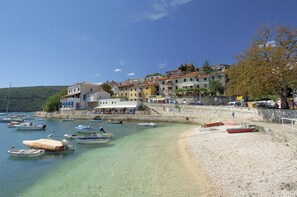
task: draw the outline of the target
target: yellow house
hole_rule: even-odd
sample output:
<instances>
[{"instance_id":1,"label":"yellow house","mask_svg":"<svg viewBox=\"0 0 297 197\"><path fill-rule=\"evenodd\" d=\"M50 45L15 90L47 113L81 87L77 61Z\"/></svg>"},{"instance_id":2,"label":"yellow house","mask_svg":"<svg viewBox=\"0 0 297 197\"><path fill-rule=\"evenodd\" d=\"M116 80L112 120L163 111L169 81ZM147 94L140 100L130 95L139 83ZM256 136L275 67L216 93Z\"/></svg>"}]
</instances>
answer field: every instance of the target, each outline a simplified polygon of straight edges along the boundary
<instances>
[{"instance_id":1,"label":"yellow house","mask_svg":"<svg viewBox=\"0 0 297 197\"><path fill-rule=\"evenodd\" d=\"M148 102L149 99L151 95L155 95L157 92L157 83L145 83L141 85L142 87L142 101L144 102Z\"/></svg>"}]
</instances>

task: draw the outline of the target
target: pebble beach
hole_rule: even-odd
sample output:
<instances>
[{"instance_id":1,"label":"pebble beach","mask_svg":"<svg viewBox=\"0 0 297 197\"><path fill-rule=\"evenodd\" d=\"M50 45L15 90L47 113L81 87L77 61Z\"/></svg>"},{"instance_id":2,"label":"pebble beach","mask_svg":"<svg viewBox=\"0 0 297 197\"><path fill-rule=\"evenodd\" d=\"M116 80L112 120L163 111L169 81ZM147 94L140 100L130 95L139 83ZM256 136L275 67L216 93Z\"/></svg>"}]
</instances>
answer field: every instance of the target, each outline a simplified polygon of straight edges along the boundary
<instances>
[{"instance_id":1,"label":"pebble beach","mask_svg":"<svg viewBox=\"0 0 297 197\"><path fill-rule=\"evenodd\" d=\"M188 158L195 163L197 172L207 180L211 187L216 188L216 192L211 192L207 190L201 191L207 196L288 196L297 196L297 155L296 157L293 141L289 140L282 140L267 132L259 132L245 133L229 134L225 131L216 131L200 132L198 127L183 134L186 136L186 142L183 148L187 150Z\"/></svg>"}]
</instances>

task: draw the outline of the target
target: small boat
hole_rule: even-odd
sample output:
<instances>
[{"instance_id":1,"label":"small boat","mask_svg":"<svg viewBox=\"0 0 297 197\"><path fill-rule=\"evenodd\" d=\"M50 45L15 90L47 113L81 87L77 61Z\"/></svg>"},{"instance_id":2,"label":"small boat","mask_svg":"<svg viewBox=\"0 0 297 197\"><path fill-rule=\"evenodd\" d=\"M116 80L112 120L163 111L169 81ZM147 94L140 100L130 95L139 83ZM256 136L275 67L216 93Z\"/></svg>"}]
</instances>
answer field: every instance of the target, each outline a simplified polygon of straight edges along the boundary
<instances>
[{"instance_id":1,"label":"small boat","mask_svg":"<svg viewBox=\"0 0 297 197\"><path fill-rule=\"evenodd\" d=\"M141 126L150 127L154 127L157 125L154 123L138 123L137 126Z\"/></svg>"},{"instance_id":2,"label":"small boat","mask_svg":"<svg viewBox=\"0 0 297 197\"><path fill-rule=\"evenodd\" d=\"M74 139L78 137L83 137L83 135L69 134L65 134L64 137L68 139Z\"/></svg>"},{"instance_id":3,"label":"small boat","mask_svg":"<svg viewBox=\"0 0 297 197\"><path fill-rule=\"evenodd\" d=\"M90 130L91 131L95 129L91 126L93 125L77 125L75 128L76 130L81 131L89 131Z\"/></svg>"},{"instance_id":4,"label":"small boat","mask_svg":"<svg viewBox=\"0 0 297 197\"><path fill-rule=\"evenodd\" d=\"M46 126L47 125L41 124L37 125L37 124L30 122L24 122L26 123L22 123L18 125L15 125L15 129L16 128L19 130L44 130Z\"/></svg>"},{"instance_id":5,"label":"small boat","mask_svg":"<svg viewBox=\"0 0 297 197\"><path fill-rule=\"evenodd\" d=\"M226 129L228 133L239 133L252 132L257 128L255 127L238 127L234 128L228 128Z\"/></svg>"},{"instance_id":6,"label":"small boat","mask_svg":"<svg viewBox=\"0 0 297 197\"><path fill-rule=\"evenodd\" d=\"M122 120L118 121L113 120L109 120L107 121L106 122L106 123L111 124L122 124L124 122Z\"/></svg>"},{"instance_id":7,"label":"small boat","mask_svg":"<svg viewBox=\"0 0 297 197\"><path fill-rule=\"evenodd\" d=\"M39 149L43 149L47 151L54 152L60 152L70 150L74 151L75 149L75 147L71 146L66 139L61 140L61 141L50 139L40 139L36 140L23 140L23 144L29 147Z\"/></svg>"},{"instance_id":8,"label":"small boat","mask_svg":"<svg viewBox=\"0 0 297 197\"><path fill-rule=\"evenodd\" d=\"M20 157L24 158L25 157L37 157L42 155L46 152L45 151L44 149L12 149L7 152L11 155L10 156Z\"/></svg>"},{"instance_id":9,"label":"small boat","mask_svg":"<svg viewBox=\"0 0 297 197\"><path fill-rule=\"evenodd\" d=\"M211 123L204 123L201 127L203 128L212 127L224 125L224 123L222 122L215 122Z\"/></svg>"},{"instance_id":10,"label":"small boat","mask_svg":"<svg viewBox=\"0 0 297 197\"><path fill-rule=\"evenodd\" d=\"M77 143L86 144L104 144L108 143L109 139L109 137L95 136L79 136L81 137L76 137L75 139Z\"/></svg>"}]
</instances>

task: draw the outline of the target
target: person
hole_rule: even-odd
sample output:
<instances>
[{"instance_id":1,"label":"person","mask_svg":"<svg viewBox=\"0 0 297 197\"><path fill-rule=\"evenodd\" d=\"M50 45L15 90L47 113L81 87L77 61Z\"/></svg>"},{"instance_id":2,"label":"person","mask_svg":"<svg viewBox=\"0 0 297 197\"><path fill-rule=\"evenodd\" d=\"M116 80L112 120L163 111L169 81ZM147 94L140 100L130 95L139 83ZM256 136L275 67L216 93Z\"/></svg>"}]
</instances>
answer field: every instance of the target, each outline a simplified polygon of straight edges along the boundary
<instances>
[{"instance_id":1,"label":"person","mask_svg":"<svg viewBox=\"0 0 297 197\"><path fill-rule=\"evenodd\" d=\"M235 116L235 112L233 110L232 115L233 119Z\"/></svg>"},{"instance_id":2,"label":"person","mask_svg":"<svg viewBox=\"0 0 297 197\"><path fill-rule=\"evenodd\" d=\"M102 128L104 127L100 127L99 130L100 131L104 133L106 133L104 129Z\"/></svg>"}]
</instances>

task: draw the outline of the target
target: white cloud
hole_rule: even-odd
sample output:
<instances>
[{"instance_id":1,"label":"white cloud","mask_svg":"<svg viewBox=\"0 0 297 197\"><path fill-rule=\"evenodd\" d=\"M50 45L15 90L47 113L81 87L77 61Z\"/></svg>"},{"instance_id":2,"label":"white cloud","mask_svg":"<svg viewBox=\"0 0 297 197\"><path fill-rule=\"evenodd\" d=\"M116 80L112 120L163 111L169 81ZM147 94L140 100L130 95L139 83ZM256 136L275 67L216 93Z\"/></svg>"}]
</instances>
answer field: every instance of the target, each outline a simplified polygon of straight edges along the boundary
<instances>
[{"instance_id":1,"label":"white cloud","mask_svg":"<svg viewBox=\"0 0 297 197\"><path fill-rule=\"evenodd\" d=\"M167 64L165 63L161 63L159 64L158 64L157 68L161 69L167 67Z\"/></svg>"},{"instance_id":2,"label":"white cloud","mask_svg":"<svg viewBox=\"0 0 297 197\"><path fill-rule=\"evenodd\" d=\"M121 72L123 70L121 69L117 68L119 69L115 69L114 72Z\"/></svg>"},{"instance_id":3,"label":"white cloud","mask_svg":"<svg viewBox=\"0 0 297 197\"><path fill-rule=\"evenodd\" d=\"M145 19L152 21L155 21L160 19L164 17L168 17L172 13L181 6L188 3L192 1L193 0L158 0L156 1L149 6L151 7L150 9L139 16L138 21Z\"/></svg>"},{"instance_id":4,"label":"white cloud","mask_svg":"<svg viewBox=\"0 0 297 197\"><path fill-rule=\"evenodd\" d=\"M134 76L136 74L134 73L129 73L126 75L130 76Z\"/></svg>"},{"instance_id":5,"label":"white cloud","mask_svg":"<svg viewBox=\"0 0 297 197\"><path fill-rule=\"evenodd\" d=\"M102 82L95 82L92 84L101 85L104 83Z\"/></svg>"}]
</instances>

